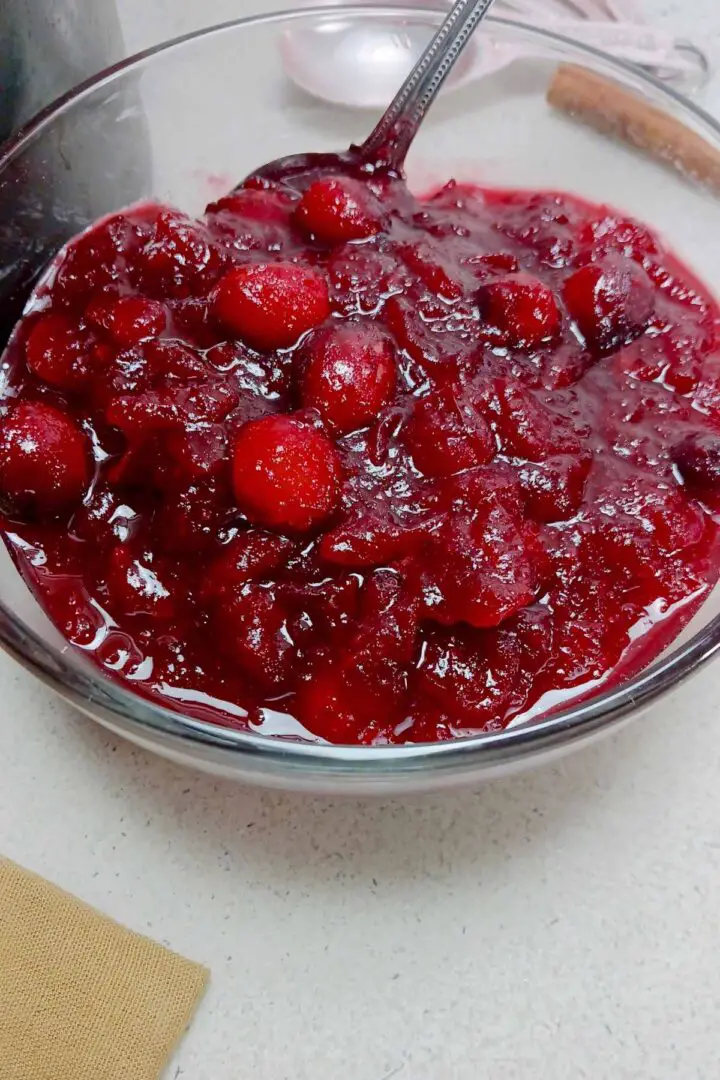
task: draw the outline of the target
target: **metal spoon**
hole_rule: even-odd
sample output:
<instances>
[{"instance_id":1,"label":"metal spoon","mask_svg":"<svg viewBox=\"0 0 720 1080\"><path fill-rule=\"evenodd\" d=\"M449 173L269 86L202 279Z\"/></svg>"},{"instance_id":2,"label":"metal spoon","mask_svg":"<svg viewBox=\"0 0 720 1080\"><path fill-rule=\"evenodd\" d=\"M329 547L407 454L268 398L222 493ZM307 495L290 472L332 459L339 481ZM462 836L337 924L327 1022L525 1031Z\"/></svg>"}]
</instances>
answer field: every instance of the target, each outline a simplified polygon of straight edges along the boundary
<instances>
[{"instance_id":1,"label":"metal spoon","mask_svg":"<svg viewBox=\"0 0 720 1080\"><path fill-rule=\"evenodd\" d=\"M312 153L288 156L277 159L258 169L248 178L263 181L279 181L296 188L302 188L309 178L320 172L358 172L366 175L377 172L400 174L410 146L432 102L469 41L474 30L488 12L494 0L457 0L449 14L372 132L360 146L352 146L340 153Z\"/></svg>"}]
</instances>

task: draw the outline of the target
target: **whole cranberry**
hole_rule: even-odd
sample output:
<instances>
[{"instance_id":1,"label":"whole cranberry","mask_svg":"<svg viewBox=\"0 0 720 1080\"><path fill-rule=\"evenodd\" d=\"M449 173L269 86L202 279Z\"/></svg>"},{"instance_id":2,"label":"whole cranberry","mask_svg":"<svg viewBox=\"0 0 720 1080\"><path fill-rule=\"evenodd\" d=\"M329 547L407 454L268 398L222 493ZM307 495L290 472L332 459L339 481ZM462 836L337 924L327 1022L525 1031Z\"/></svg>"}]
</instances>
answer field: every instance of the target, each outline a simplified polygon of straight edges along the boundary
<instances>
[{"instance_id":1,"label":"whole cranberry","mask_svg":"<svg viewBox=\"0 0 720 1080\"><path fill-rule=\"evenodd\" d=\"M307 235L324 245L335 246L349 241L362 239L372 236L380 230L379 208L366 185L347 177L328 177L316 181L308 187L293 215L294 221Z\"/></svg>"},{"instance_id":2,"label":"whole cranberry","mask_svg":"<svg viewBox=\"0 0 720 1080\"><path fill-rule=\"evenodd\" d=\"M65 509L80 501L89 485L91 470L88 440L73 420L53 406L38 402L20 402L0 422L0 491L16 508L52 512Z\"/></svg>"},{"instance_id":3,"label":"whole cranberry","mask_svg":"<svg viewBox=\"0 0 720 1080\"><path fill-rule=\"evenodd\" d=\"M245 424L238 433L233 450L233 485L238 505L253 523L281 531L302 532L317 526L329 517L335 509L339 498L341 473L337 452L331 440L310 424L290 415L280 414L265 417Z\"/></svg>"},{"instance_id":4,"label":"whole cranberry","mask_svg":"<svg viewBox=\"0 0 720 1080\"><path fill-rule=\"evenodd\" d=\"M376 417L379 411L392 400L396 384L395 350L388 337L372 325L343 325L321 329L307 343L304 350L307 358L302 385L302 404L317 409L323 418L336 432L343 434L365 426Z\"/></svg>"},{"instance_id":5,"label":"whole cranberry","mask_svg":"<svg viewBox=\"0 0 720 1080\"><path fill-rule=\"evenodd\" d=\"M551 340L559 331L561 319L560 312L553 292L539 280L523 272L518 272L485 284L477 291L480 308L485 320L500 331L504 340L512 346L520 348L533 348Z\"/></svg>"},{"instance_id":6,"label":"whole cranberry","mask_svg":"<svg viewBox=\"0 0 720 1080\"><path fill-rule=\"evenodd\" d=\"M671 449L671 459L679 471L689 491L706 501L714 509L720 508L720 437L710 432L695 432L688 435Z\"/></svg>"},{"instance_id":7,"label":"whole cranberry","mask_svg":"<svg viewBox=\"0 0 720 1080\"><path fill-rule=\"evenodd\" d=\"M289 348L305 333L325 321L330 312L328 288L325 276L319 270L290 263L270 263L265 262L237 266L227 272L216 287L213 298L213 312L216 319L222 326L254 348L262 351Z\"/></svg>"},{"instance_id":8,"label":"whole cranberry","mask_svg":"<svg viewBox=\"0 0 720 1080\"><path fill-rule=\"evenodd\" d=\"M608 352L628 343L643 332L647 326L654 308L653 289L647 274L638 264L618 256L609 257L601 263L586 265L577 270L564 282L563 295L568 310L589 346L599 352Z\"/></svg>"}]
</instances>

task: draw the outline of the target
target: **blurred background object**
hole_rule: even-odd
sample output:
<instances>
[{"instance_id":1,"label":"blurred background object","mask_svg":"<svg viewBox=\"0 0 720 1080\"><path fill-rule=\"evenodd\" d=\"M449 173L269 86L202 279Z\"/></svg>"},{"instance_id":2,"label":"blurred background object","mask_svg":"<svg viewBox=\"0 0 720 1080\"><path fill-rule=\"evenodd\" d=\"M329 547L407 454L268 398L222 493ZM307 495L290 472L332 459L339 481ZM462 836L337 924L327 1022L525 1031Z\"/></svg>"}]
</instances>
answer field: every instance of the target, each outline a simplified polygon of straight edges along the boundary
<instances>
[{"instance_id":1,"label":"blurred background object","mask_svg":"<svg viewBox=\"0 0 720 1080\"><path fill-rule=\"evenodd\" d=\"M0 4L0 140L4 138L52 100L96 72L120 60L125 54L125 46L121 31L118 10L115 0L3 0Z\"/></svg>"},{"instance_id":2,"label":"blurred background object","mask_svg":"<svg viewBox=\"0 0 720 1080\"><path fill-rule=\"evenodd\" d=\"M412 5L415 10L410 19L370 12L365 22L343 18L342 4L327 0L325 6L337 9L337 18L311 19L286 31L282 41L283 59L288 76L302 89L313 96L350 107L379 108L387 101L421 52L432 26L431 10L448 5L448 0L420 0ZM494 15L549 28L631 62L686 93L694 94L705 84L709 69L704 53L695 44L645 20L641 6L634 0L498 0ZM446 91L505 67L518 58L518 50L494 39L490 25L475 39L448 81ZM417 14L419 8L428 10L427 21ZM302 6L309 6L312 0L300 0Z\"/></svg>"},{"instance_id":3,"label":"blurred background object","mask_svg":"<svg viewBox=\"0 0 720 1080\"><path fill-rule=\"evenodd\" d=\"M11 156L0 183L0 349L19 314L32 285L53 254L69 238L110 209L139 196L151 166L151 155L138 84L130 79L120 95L112 89L97 92L88 100L82 127L62 118L55 123L51 137L29 141L20 152L13 153L13 142L5 141ZM38 111L88 77L121 60L126 53L116 0L0 0L0 141L8 140ZM70 165L85 178L83 183L69 182Z\"/></svg>"}]
</instances>

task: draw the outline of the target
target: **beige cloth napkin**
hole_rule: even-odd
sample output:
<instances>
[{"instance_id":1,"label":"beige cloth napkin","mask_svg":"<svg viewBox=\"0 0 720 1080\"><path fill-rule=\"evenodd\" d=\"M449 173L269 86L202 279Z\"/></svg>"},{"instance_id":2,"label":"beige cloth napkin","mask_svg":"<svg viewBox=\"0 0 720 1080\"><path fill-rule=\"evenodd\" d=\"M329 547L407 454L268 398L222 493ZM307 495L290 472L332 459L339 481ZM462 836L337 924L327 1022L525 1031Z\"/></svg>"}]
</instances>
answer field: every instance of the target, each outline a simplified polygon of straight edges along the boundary
<instances>
[{"instance_id":1,"label":"beige cloth napkin","mask_svg":"<svg viewBox=\"0 0 720 1080\"><path fill-rule=\"evenodd\" d=\"M0 1080L157 1080L187 1026L208 981L207 970L124 928L49 883L0 857Z\"/></svg>"}]
</instances>

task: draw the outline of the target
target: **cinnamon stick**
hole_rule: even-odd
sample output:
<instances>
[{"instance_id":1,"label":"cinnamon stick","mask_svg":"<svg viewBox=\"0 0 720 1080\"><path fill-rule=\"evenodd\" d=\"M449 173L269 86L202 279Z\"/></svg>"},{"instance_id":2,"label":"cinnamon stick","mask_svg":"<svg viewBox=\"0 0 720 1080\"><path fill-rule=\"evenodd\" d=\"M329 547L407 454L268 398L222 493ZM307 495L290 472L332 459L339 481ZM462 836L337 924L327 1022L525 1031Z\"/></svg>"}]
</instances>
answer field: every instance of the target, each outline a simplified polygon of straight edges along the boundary
<instances>
[{"instance_id":1,"label":"cinnamon stick","mask_svg":"<svg viewBox=\"0 0 720 1080\"><path fill-rule=\"evenodd\" d=\"M611 80L583 67L564 64L559 66L547 91L547 100L554 108L579 119L601 133L618 138L720 194L720 152L704 138L677 119L645 101Z\"/></svg>"}]
</instances>

